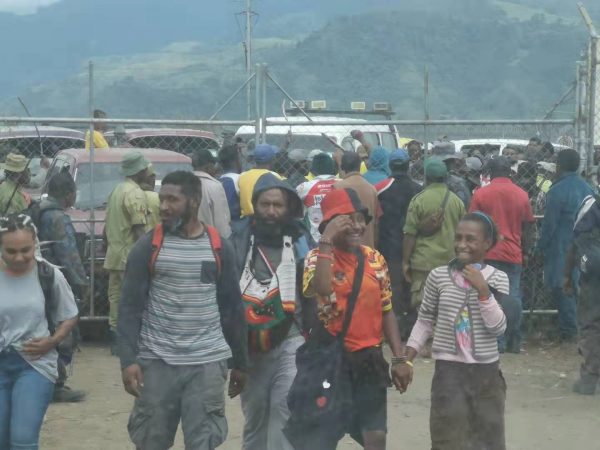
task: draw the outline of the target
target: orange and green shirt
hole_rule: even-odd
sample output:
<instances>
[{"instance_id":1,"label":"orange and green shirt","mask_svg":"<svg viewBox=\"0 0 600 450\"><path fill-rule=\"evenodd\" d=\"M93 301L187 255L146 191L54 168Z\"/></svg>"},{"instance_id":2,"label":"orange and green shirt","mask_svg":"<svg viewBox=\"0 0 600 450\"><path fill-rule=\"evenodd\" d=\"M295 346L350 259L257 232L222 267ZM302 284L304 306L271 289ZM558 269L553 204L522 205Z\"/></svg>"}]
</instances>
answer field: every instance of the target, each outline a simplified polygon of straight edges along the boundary
<instances>
[{"instance_id":1,"label":"orange and green shirt","mask_svg":"<svg viewBox=\"0 0 600 450\"><path fill-rule=\"evenodd\" d=\"M392 310L392 290L386 261L378 251L366 246L361 246L362 251L365 257L364 275L350 325L345 340L345 346L347 350L352 352L380 345L382 341L383 331L383 314ZM319 296L315 293L313 283L316 267L318 248L312 250L306 257L303 281L303 292L306 297L317 299L319 315L329 333L336 335L340 333L343 325L343 320L357 267L357 259L355 255L337 249L333 251L334 260L332 269L333 275L333 294L328 297Z\"/></svg>"}]
</instances>

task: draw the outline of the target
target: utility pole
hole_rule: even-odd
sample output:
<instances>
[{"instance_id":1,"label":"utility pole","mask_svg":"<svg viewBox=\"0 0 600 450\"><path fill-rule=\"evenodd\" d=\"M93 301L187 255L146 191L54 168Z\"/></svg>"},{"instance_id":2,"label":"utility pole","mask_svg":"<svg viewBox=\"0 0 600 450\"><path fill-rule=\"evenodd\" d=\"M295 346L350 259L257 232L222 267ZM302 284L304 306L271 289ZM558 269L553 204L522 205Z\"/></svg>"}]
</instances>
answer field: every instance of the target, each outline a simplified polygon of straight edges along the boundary
<instances>
[{"instance_id":1,"label":"utility pole","mask_svg":"<svg viewBox=\"0 0 600 450\"><path fill-rule=\"evenodd\" d=\"M244 15L246 20L244 46L247 77L250 77L252 70L252 38L253 18L256 14L252 10L252 0L246 0L246 8L244 12L240 13ZM249 83L246 89L247 103L247 120L251 119L251 83Z\"/></svg>"}]
</instances>

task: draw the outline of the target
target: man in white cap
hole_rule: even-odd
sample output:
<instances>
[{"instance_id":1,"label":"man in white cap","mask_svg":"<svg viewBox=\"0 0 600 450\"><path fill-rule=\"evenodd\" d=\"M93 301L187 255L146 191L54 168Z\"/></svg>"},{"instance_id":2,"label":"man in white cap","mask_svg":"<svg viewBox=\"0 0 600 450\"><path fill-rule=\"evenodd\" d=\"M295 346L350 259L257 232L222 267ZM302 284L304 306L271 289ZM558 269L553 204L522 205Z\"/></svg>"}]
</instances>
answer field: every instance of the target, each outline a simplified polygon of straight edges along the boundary
<instances>
[{"instance_id":1,"label":"man in white cap","mask_svg":"<svg viewBox=\"0 0 600 450\"><path fill-rule=\"evenodd\" d=\"M110 308L109 315L110 336L112 340L111 352L115 353L115 335L118 306L126 263L129 252L138 238L144 234L148 218L148 206L146 196L140 185L146 181L148 168L151 163L138 151L132 151L124 156L121 165L121 172L126 178L123 182L117 185L108 198L106 213L105 232L108 243L104 266L109 273L108 295Z\"/></svg>"},{"instance_id":2,"label":"man in white cap","mask_svg":"<svg viewBox=\"0 0 600 450\"><path fill-rule=\"evenodd\" d=\"M4 170L6 179L0 185L0 215L5 216L9 214L22 211L27 208L30 202L30 197L21 191L21 187L27 185L30 179L30 173L26 157L22 155L13 153L9 153L6 157L5 161L0 167Z\"/></svg>"}]
</instances>

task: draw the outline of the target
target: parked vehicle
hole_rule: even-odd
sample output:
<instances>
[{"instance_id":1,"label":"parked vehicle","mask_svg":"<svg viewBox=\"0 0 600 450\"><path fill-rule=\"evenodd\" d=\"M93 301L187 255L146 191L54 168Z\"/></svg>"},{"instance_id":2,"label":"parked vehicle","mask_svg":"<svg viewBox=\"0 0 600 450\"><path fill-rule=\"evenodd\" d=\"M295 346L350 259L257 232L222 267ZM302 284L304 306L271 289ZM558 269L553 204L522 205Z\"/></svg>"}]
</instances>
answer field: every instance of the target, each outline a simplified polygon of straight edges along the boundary
<instances>
[{"instance_id":1,"label":"parked vehicle","mask_svg":"<svg viewBox=\"0 0 600 450\"><path fill-rule=\"evenodd\" d=\"M41 156L52 158L58 151L69 148L85 148L85 134L79 131L67 128L47 126L41 126L37 127L16 125L17 126L0 126L0 160L4 159L5 155L11 152L16 152L31 158L29 167L32 177L35 177L40 169ZM39 194L39 191L31 191L31 195ZM0 179L4 179L4 175L1 170Z\"/></svg>"},{"instance_id":2,"label":"parked vehicle","mask_svg":"<svg viewBox=\"0 0 600 450\"><path fill-rule=\"evenodd\" d=\"M124 179L120 172L121 159L127 153L133 150L129 148L111 148L95 152L94 165L94 185L91 184L91 170L90 151L83 149L69 149L61 151L54 157L48 172L46 180L61 171L68 171L74 178L77 188L77 202L67 213L71 216L75 230L80 254L88 273L93 269L96 275L96 283L95 310L102 315L108 311L106 291L107 284L105 275L102 269L105 253L102 237L108 197L116 185ZM157 187L166 174L175 170L185 170L192 171L191 158L176 152L159 149L139 149L152 164L157 174ZM83 317L89 313L89 301L81 307ZM92 238L94 240L95 256L93 264L91 258ZM92 209L94 213L95 224L89 223ZM42 195L48 195L45 188Z\"/></svg>"},{"instance_id":3,"label":"parked vehicle","mask_svg":"<svg viewBox=\"0 0 600 450\"><path fill-rule=\"evenodd\" d=\"M199 149L209 149L215 156L221 144L216 134L206 131L187 129L153 128L124 130L124 134L114 131L104 133L107 140L116 146L122 146L126 144L139 148L158 148L172 151L188 155Z\"/></svg>"},{"instance_id":4,"label":"parked vehicle","mask_svg":"<svg viewBox=\"0 0 600 450\"><path fill-rule=\"evenodd\" d=\"M286 140L286 136L291 132L293 138L289 149L300 149L308 151L318 149L332 153L339 147L349 151L356 151L360 143L349 134L354 129L360 129L369 143L374 146L380 145L391 150L406 144L410 139L400 137L393 126L381 125L371 125L364 119L333 117L313 117L312 120L320 122L330 122L330 125L315 125L307 124L307 119L303 117L276 117L268 118L267 121L287 122L288 124L266 125L266 143L282 146ZM235 136L243 139L251 148L255 138L255 127L247 125L239 128Z\"/></svg>"},{"instance_id":5,"label":"parked vehicle","mask_svg":"<svg viewBox=\"0 0 600 450\"><path fill-rule=\"evenodd\" d=\"M452 141L456 147L456 152L461 152L468 154L476 150L479 150L482 146L487 145L491 146L491 152L495 155L501 154L504 149L508 146L514 146L520 148L526 148L530 140L514 139L499 139L491 138L489 139L479 139L457 140ZM559 151L569 147L559 144L553 144L556 151Z\"/></svg>"}]
</instances>

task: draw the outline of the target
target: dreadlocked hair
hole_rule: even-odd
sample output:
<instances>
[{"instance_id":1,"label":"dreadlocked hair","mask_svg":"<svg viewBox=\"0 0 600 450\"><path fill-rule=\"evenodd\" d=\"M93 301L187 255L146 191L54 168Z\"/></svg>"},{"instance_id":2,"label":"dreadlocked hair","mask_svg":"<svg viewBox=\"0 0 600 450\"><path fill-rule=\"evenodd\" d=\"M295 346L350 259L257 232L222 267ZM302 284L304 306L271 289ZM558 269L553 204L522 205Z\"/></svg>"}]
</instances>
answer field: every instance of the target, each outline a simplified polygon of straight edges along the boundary
<instances>
[{"instance_id":1,"label":"dreadlocked hair","mask_svg":"<svg viewBox=\"0 0 600 450\"><path fill-rule=\"evenodd\" d=\"M5 233L14 232L18 230L26 230L30 231L33 235L34 239L38 238L37 237L37 229L31 217L25 214L21 213L14 213L4 217L0 217L0 240Z\"/></svg>"}]
</instances>

